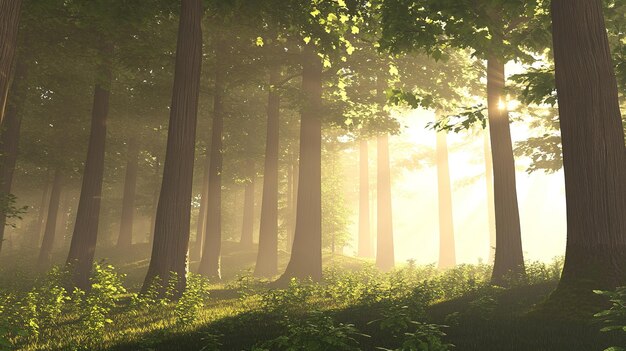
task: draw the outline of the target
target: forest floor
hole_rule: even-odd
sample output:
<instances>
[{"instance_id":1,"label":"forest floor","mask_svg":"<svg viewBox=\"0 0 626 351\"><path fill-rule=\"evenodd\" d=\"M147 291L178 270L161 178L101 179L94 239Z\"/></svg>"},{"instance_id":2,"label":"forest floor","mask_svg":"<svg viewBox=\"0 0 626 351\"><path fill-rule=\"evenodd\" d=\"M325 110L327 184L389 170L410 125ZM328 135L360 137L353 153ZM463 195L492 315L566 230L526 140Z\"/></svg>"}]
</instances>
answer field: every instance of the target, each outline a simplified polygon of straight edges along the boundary
<instances>
[{"instance_id":1,"label":"forest floor","mask_svg":"<svg viewBox=\"0 0 626 351\"><path fill-rule=\"evenodd\" d=\"M599 332L603 325L598 320L561 320L529 313L550 295L558 279L558 267L538 264L530 265L529 280L507 289L491 286L487 283L490 269L487 265L464 266L442 273L436 271L432 266L416 267L410 264L389 274L378 274L369 261L339 256L325 255L325 282L318 284L294 283L284 290L271 289L266 281L253 279L249 273L256 257L254 250L239 250L234 243L225 243L223 250L223 281L219 283L200 282L195 292L178 302L141 301L132 293L139 289L147 267L150 248L139 245L130 254L104 250L99 255L111 257L105 261L125 276L123 285L130 291L119 298L101 326L69 307L48 325L40 318L36 336L15 336L12 340L17 350L233 350L287 350L286 345L302 345L292 350L379 350L383 348L391 350L532 351L553 351L564 350L599 351L611 346L626 346L626 334L619 332ZM20 262L28 258L23 255L0 259L0 286L14 285L12 291L20 291L14 280L22 280L24 293L28 291L28 271ZM287 255L283 253L280 259L282 267L286 263ZM418 338L426 343L411 347ZM128 257L137 258L128 264ZM208 297L201 296L207 291Z\"/></svg>"}]
</instances>

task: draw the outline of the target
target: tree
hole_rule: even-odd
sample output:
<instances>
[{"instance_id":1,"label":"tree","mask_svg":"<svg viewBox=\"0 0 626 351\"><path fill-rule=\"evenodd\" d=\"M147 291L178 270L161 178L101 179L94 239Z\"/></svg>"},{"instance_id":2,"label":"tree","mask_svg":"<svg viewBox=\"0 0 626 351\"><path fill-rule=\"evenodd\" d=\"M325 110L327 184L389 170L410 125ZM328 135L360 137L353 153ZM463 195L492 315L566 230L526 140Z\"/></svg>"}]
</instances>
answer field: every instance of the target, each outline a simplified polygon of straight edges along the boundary
<instances>
[{"instance_id":1,"label":"tree","mask_svg":"<svg viewBox=\"0 0 626 351\"><path fill-rule=\"evenodd\" d=\"M208 195L206 225L202 256L198 270L199 273L211 278L221 279L220 264L220 258L222 234L222 194L221 190L222 186L223 146L224 109L223 102L226 87L227 49L225 41L220 34L216 34L215 44L216 62L214 69L214 90L210 153L208 180Z\"/></svg>"},{"instance_id":2,"label":"tree","mask_svg":"<svg viewBox=\"0 0 626 351\"><path fill-rule=\"evenodd\" d=\"M370 227L370 215L369 192L369 175L368 140L361 140L359 143L359 219L358 252L358 256L363 257L372 257L372 249Z\"/></svg>"},{"instance_id":3,"label":"tree","mask_svg":"<svg viewBox=\"0 0 626 351\"><path fill-rule=\"evenodd\" d=\"M126 168L126 173L124 183L124 190L122 208L122 215L120 229L117 244L118 249L127 249L131 247L133 239L133 226L135 207L136 186L137 182L138 162L139 147L137 137L131 137L128 143L128 150Z\"/></svg>"},{"instance_id":4,"label":"tree","mask_svg":"<svg viewBox=\"0 0 626 351\"><path fill-rule=\"evenodd\" d=\"M17 44L18 31L22 4L22 0L0 0L0 124L3 121L7 102L7 98L11 81L15 55Z\"/></svg>"},{"instance_id":5,"label":"tree","mask_svg":"<svg viewBox=\"0 0 626 351\"><path fill-rule=\"evenodd\" d=\"M165 161L163 171L163 179L158 203L151 260L142 289L143 293L156 283L164 294L172 273L176 274L175 290L180 296L186 287L187 255L189 239L191 199L195 144L195 134L200 83L202 48L202 36L201 23L203 11L201 0L182 0L176 54L176 63Z\"/></svg>"},{"instance_id":6,"label":"tree","mask_svg":"<svg viewBox=\"0 0 626 351\"><path fill-rule=\"evenodd\" d=\"M542 46L546 39L543 31L536 29L545 27L545 16L540 16L544 5L541 1L496 1L452 2L433 0L395 0L384 2L382 46L395 51L408 51L423 50L436 59L443 58L448 47L473 49L473 55L487 61L487 106L492 149L496 232L496 250L492 282L505 285L507 276L525 274L515 176L515 168L508 113L506 106L505 75L505 63L511 59L534 61L524 50Z\"/></svg>"},{"instance_id":7,"label":"tree","mask_svg":"<svg viewBox=\"0 0 626 351\"><path fill-rule=\"evenodd\" d=\"M244 193L243 219L242 228L242 232L240 240L240 245L244 248L251 248L253 245L254 218L255 198L255 188L256 174L255 163L253 159L249 158L246 163L246 169L248 174L248 178L246 181Z\"/></svg>"},{"instance_id":8,"label":"tree","mask_svg":"<svg viewBox=\"0 0 626 351\"><path fill-rule=\"evenodd\" d=\"M112 77L111 57L113 53L113 45L109 43L100 49L102 61L99 70L94 91L90 134L81 192L74 231L67 260L67 264L73 274L73 284L82 289L87 289L90 285L89 279L94 257L97 239L104 167L106 129L109 106L110 88Z\"/></svg>"},{"instance_id":9,"label":"tree","mask_svg":"<svg viewBox=\"0 0 626 351\"><path fill-rule=\"evenodd\" d=\"M626 182L626 151L624 145L624 133L619 106L617 85L611 58L601 1L566 0L553 0L551 9L556 83L562 139L567 205L567 243L564 270L557 290L552 296L553 300L573 295L580 296L591 295L591 289L611 289L626 283Z\"/></svg>"},{"instance_id":10,"label":"tree","mask_svg":"<svg viewBox=\"0 0 626 351\"><path fill-rule=\"evenodd\" d=\"M447 134L444 132L437 132L436 141L436 149L438 188L438 196L440 242L438 267L442 269L453 268L456 264L456 260L452 203L452 192L448 156Z\"/></svg>"},{"instance_id":11,"label":"tree","mask_svg":"<svg viewBox=\"0 0 626 351\"><path fill-rule=\"evenodd\" d=\"M15 215L11 210L14 202L14 198L11 192L18 152L18 148L22 116L21 116L27 88L24 81L26 78L26 68L25 63L21 62L16 69L16 79L13 81L11 91L11 98L6 109L5 118L0 126L2 130L0 134L0 195L6 202L4 208L0 209L0 252L2 247L7 219Z\"/></svg>"},{"instance_id":12,"label":"tree","mask_svg":"<svg viewBox=\"0 0 626 351\"><path fill-rule=\"evenodd\" d=\"M261 213L261 222L259 236L259 248L255 270L255 275L264 276L276 275L278 268L278 182L279 140L280 96L278 91L278 87L280 75L280 68L274 65L269 68L269 87L267 113L267 133L263 183L263 193Z\"/></svg>"},{"instance_id":13,"label":"tree","mask_svg":"<svg viewBox=\"0 0 626 351\"><path fill-rule=\"evenodd\" d=\"M312 44L306 44L304 48L302 59L302 90L306 100L301 111L300 150L300 157L295 232L293 242L291 258L285 271L279 280L280 283L291 278L320 280L322 276L322 241L321 198L321 135L322 127L320 114L322 102L322 76L323 66L316 49Z\"/></svg>"},{"instance_id":14,"label":"tree","mask_svg":"<svg viewBox=\"0 0 626 351\"><path fill-rule=\"evenodd\" d=\"M42 269L47 269L49 264L50 264L52 251L54 247L54 242L56 238L58 214L60 205L61 194L63 186L63 176L61 170L57 169L55 172L48 209L47 219L37 265Z\"/></svg>"}]
</instances>

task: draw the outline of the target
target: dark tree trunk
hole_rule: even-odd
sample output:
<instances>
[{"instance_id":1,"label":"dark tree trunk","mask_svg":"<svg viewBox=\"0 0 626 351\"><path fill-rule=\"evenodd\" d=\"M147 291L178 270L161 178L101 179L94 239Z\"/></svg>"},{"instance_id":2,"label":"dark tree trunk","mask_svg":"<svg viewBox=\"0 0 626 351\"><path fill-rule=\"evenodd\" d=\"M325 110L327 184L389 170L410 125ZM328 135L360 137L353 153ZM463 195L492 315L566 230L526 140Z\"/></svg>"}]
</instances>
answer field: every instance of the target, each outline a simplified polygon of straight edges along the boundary
<instances>
[{"instance_id":1,"label":"dark tree trunk","mask_svg":"<svg viewBox=\"0 0 626 351\"><path fill-rule=\"evenodd\" d=\"M0 196L9 196L12 186L13 178L18 152L18 148L21 125L20 108L25 94L24 89L21 85L14 81L12 90L13 92L12 100L7 107L5 117L1 125L0 144ZM0 211L0 250L1 252L4 235L7 220L5 211ZM21 75L19 79L24 78Z\"/></svg>"},{"instance_id":2,"label":"dark tree trunk","mask_svg":"<svg viewBox=\"0 0 626 351\"><path fill-rule=\"evenodd\" d=\"M389 271L395 266L392 216L392 205L391 190L390 169L388 139L388 135L378 136L377 145L377 155L378 159L377 176L377 241L376 266L383 271Z\"/></svg>"},{"instance_id":3,"label":"dark tree trunk","mask_svg":"<svg viewBox=\"0 0 626 351\"><path fill-rule=\"evenodd\" d=\"M12 71L17 45L17 38L22 4L22 0L0 0L0 124L3 120L6 106L10 83L12 76Z\"/></svg>"},{"instance_id":4,"label":"dark tree trunk","mask_svg":"<svg viewBox=\"0 0 626 351\"><path fill-rule=\"evenodd\" d=\"M210 154L207 149L206 159L204 163L203 180L200 198L200 206L198 212L196 232L196 239L194 244L190 250L190 256L194 259L200 259L202 254L202 248L205 236L206 223L208 198L209 177Z\"/></svg>"},{"instance_id":5,"label":"dark tree trunk","mask_svg":"<svg viewBox=\"0 0 626 351\"><path fill-rule=\"evenodd\" d=\"M299 181L297 193L297 211L293 246L290 260L285 272L278 280L277 284L284 284L292 278L321 280L322 276L321 181L321 134L322 80L322 63L311 44L304 47L302 79L302 90L306 100L301 109Z\"/></svg>"},{"instance_id":6,"label":"dark tree trunk","mask_svg":"<svg viewBox=\"0 0 626 351\"><path fill-rule=\"evenodd\" d=\"M199 273L207 277L215 279L221 279L220 264L221 242L221 178L223 158L222 152L223 138L223 120L224 116L223 99L225 93L226 67L227 61L226 49L222 39L218 39L216 47L215 86L211 143L209 173L209 184L205 238L202 257L199 268Z\"/></svg>"},{"instance_id":7,"label":"dark tree trunk","mask_svg":"<svg viewBox=\"0 0 626 351\"><path fill-rule=\"evenodd\" d=\"M492 282L496 284L506 284L508 277L523 275L525 270L522 248L519 212L518 207L516 185L515 168L508 112L505 106L505 77L504 64L500 58L490 57L488 61L487 75L488 107L489 123L494 176L494 197L496 232L496 248Z\"/></svg>"},{"instance_id":8,"label":"dark tree trunk","mask_svg":"<svg viewBox=\"0 0 626 351\"><path fill-rule=\"evenodd\" d=\"M488 131L484 131L483 137L483 141L485 160L485 169L486 191L487 214L489 242L489 249L488 260L489 264L493 264L495 259L496 233L495 218L494 195L493 166L492 156Z\"/></svg>"},{"instance_id":9,"label":"dark tree trunk","mask_svg":"<svg viewBox=\"0 0 626 351\"><path fill-rule=\"evenodd\" d=\"M137 182L139 147L137 137L131 137L129 141L125 179L124 186L124 191L122 207L122 214L120 227L120 231L117 243L117 248L122 250L131 248L133 236L133 225L135 208L136 186Z\"/></svg>"},{"instance_id":10,"label":"dark tree trunk","mask_svg":"<svg viewBox=\"0 0 626 351\"><path fill-rule=\"evenodd\" d=\"M150 223L150 230L148 234L147 241L148 244L152 244L153 242L158 205L160 193L160 186L155 186L155 191L153 192L152 207L152 215ZM160 165L161 165L158 155L155 158L155 184L162 184L162 175L160 171Z\"/></svg>"},{"instance_id":11,"label":"dark tree trunk","mask_svg":"<svg viewBox=\"0 0 626 351\"><path fill-rule=\"evenodd\" d=\"M623 128L618 99L618 92L603 15L602 2L598 0L553 0L552 5L553 41L563 154L567 208L567 243L564 269L557 293L577 293L592 295L591 289L610 289L626 284L626 165Z\"/></svg>"},{"instance_id":12,"label":"dark tree trunk","mask_svg":"<svg viewBox=\"0 0 626 351\"><path fill-rule=\"evenodd\" d=\"M50 264L56 233L59 208L63 183L63 178L62 173L58 168L55 172L47 215L48 220L47 220L38 260L38 267L42 269L47 269Z\"/></svg>"},{"instance_id":13,"label":"dark tree trunk","mask_svg":"<svg viewBox=\"0 0 626 351\"><path fill-rule=\"evenodd\" d=\"M141 292L146 292L153 284L157 284L164 293L172 274L176 274L176 292L179 297L186 288L187 258L190 230L190 218L197 115L202 58L202 35L201 24L203 12L201 0L182 0L177 45L175 71L166 152L161 190L158 202L151 260Z\"/></svg>"},{"instance_id":14,"label":"dark tree trunk","mask_svg":"<svg viewBox=\"0 0 626 351\"><path fill-rule=\"evenodd\" d=\"M248 158L246 168L246 172L248 175L248 179L245 186L244 195L243 217L242 226L242 232L240 240L240 247L250 249L253 245L254 218L255 196L255 169L254 160Z\"/></svg>"},{"instance_id":15,"label":"dark tree trunk","mask_svg":"<svg viewBox=\"0 0 626 351\"><path fill-rule=\"evenodd\" d=\"M359 144L359 149L360 153L359 160L359 223L358 250L358 256L363 257L372 257L371 244L370 221L369 185L369 169L368 146L367 140L361 140Z\"/></svg>"},{"instance_id":16,"label":"dark tree trunk","mask_svg":"<svg viewBox=\"0 0 626 351\"><path fill-rule=\"evenodd\" d=\"M268 102L267 113L267 133L263 185L263 192L260 225L259 240L259 248L255 270L255 275L260 276L272 276L276 274L278 269L278 186L279 136L280 96L276 88L280 75L280 71L279 67L272 66L270 69ZM290 235L288 231L287 236Z\"/></svg>"},{"instance_id":17,"label":"dark tree trunk","mask_svg":"<svg viewBox=\"0 0 626 351\"><path fill-rule=\"evenodd\" d=\"M453 218L452 199L452 191L449 167L447 136L446 132L438 132L436 137L437 139L436 148L438 187L439 226L440 240L439 261L437 266L441 269L446 269L454 267L456 263L455 244Z\"/></svg>"},{"instance_id":18,"label":"dark tree trunk","mask_svg":"<svg viewBox=\"0 0 626 351\"><path fill-rule=\"evenodd\" d=\"M105 61L101 66L94 92L90 135L77 215L67 260L67 264L72 272L74 286L84 290L90 287L89 277L93 263L97 239L104 167L106 128L109 106L110 86L112 78L111 65L112 45L110 45L101 53Z\"/></svg>"}]
</instances>

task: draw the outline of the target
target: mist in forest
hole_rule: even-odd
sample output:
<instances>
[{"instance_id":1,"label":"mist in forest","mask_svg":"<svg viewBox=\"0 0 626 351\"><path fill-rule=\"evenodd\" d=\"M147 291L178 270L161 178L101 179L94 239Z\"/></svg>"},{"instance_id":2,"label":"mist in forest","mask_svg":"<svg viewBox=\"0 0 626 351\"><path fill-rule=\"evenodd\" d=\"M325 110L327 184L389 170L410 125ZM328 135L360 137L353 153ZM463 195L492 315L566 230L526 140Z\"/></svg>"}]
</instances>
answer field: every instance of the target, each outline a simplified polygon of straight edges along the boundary
<instances>
[{"instance_id":1,"label":"mist in forest","mask_svg":"<svg viewBox=\"0 0 626 351\"><path fill-rule=\"evenodd\" d=\"M616 350L626 346L626 151L624 114L626 110L626 0L451 1L431 0L179 0L0 0L0 350L383 350L406 351L490 350Z\"/></svg>"}]
</instances>

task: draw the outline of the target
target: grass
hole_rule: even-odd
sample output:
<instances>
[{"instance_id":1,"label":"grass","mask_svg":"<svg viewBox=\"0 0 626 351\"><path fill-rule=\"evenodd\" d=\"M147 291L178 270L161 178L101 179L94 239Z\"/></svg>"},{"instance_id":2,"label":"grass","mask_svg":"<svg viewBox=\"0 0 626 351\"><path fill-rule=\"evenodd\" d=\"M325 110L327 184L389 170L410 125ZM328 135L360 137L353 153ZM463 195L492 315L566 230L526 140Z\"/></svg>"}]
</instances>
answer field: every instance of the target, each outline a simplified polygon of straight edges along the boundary
<instances>
[{"instance_id":1,"label":"grass","mask_svg":"<svg viewBox=\"0 0 626 351\"><path fill-rule=\"evenodd\" d=\"M254 250L240 250L235 243L225 243L223 250L223 281L207 285L210 295L191 321L181 323L174 303L134 307L132 294L123 295L109 317L112 321L95 340L87 338L77 312L65 312L53 326L42 325L37 338L22 337L14 338L19 350L182 350L251 350L253 346L285 334L285 317L294 320L310 315L310 311L322 311L339 323L352 324L361 332L371 337L357 336L360 350L375 350L381 346L392 348L399 347L401 340L375 321L390 317L388 312L409 305L410 318L446 326L444 340L455 345L455 350L504 351L579 350L586 351L601 350L614 345L626 345L626 339L621 332L599 333L600 324L594 321L582 320L557 320L546 314L530 313L547 298L554 289L558 278L548 266L535 265L530 281L507 289L488 286L489 266L463 266L445 273L438 272L432 267L415 267L411 265L387 275L377 273L368 261L340 256L324 256L327 278L324 283L315 285L294 285L285 290L268 290L266 281L258 281L248 277L256 257ZM126 276L125 285L132 293L140 287L148 264L149 248L138 244L131 252L121 253L114 250L102 250L101 256ZM0 283L10 291L27 292L35 276L25 262L29 260L28 255L3 256ZM289 257L285 252L280 254L280 266L284 267ZM198 262L191 262L193 271Z\"/></svg>"}]
</instances>

